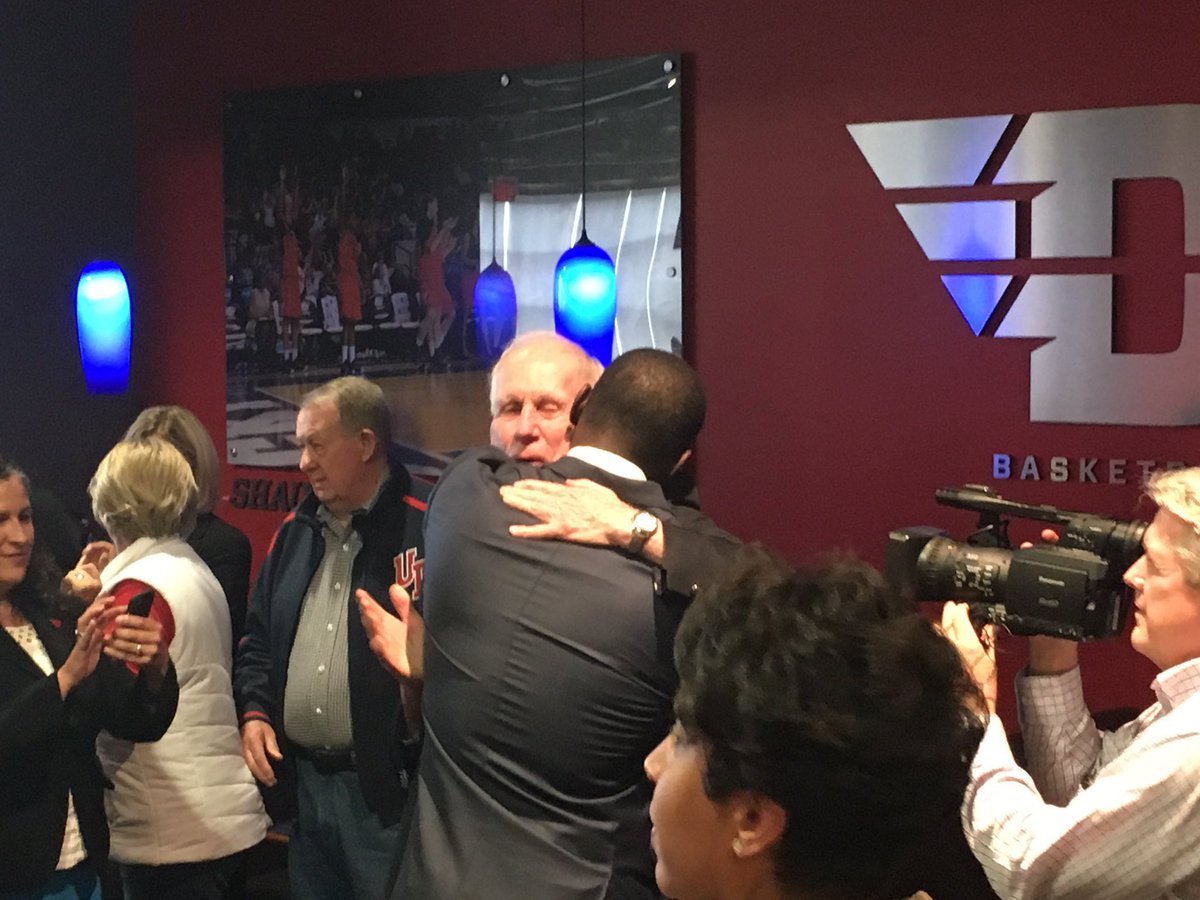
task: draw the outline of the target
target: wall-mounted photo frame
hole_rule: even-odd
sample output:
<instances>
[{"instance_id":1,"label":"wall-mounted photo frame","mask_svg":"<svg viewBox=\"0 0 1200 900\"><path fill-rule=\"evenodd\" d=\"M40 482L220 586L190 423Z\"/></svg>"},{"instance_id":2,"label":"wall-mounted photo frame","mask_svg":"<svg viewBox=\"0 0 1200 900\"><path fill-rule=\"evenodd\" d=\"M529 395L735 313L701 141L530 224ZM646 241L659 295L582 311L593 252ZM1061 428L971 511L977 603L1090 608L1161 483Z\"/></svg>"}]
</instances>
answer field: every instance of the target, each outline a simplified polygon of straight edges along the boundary
<instances>
[{"instance_id":1,"label":"wall-mounted photo frame","mask_svg":"<svg viewBox=\"0 0 1200 900\"><path fill-rule=\"evenodd\" d=\"M307 390L344 372L360 373L383 386L396 424L394 438L411 470L433 477L458 450L487 442L487 372L503 347L516 333L555 329L554 280L557 259L578 240L585 216L587 235L613 259L618 291L611 354L646 345L682 352L682 277L680 145L680 60L676 53L588 62L583 80L579 64L261 92L228 97L225 110L224 151L228 461L236 465L291 468L299 461L293 437L297 404Z\"/></svg>"}]
</instances>

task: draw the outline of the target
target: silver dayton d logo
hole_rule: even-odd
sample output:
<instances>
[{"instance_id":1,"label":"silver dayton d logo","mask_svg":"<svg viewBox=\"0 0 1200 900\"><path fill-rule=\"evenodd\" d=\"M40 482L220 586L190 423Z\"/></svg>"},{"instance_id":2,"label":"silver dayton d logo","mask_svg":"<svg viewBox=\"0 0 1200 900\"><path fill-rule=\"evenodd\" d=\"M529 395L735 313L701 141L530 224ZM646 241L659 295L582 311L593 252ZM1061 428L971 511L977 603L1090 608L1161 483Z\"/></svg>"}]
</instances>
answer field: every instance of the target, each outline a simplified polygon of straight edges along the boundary
<instances>
[{"instance_id":1,"label":"silver dayton d logo","mask_svg":"<svg viewBox=\"0 0 1200 900\"><path fill-rule=\"evenodd\" d=\"M895 206L930 261L959 264L941 280L976 335L1050 339L1030 354L1030 417L1032 421L1145 425L1200 425L1200 274L1185 274L1183 325L1177 349L1163 353L1113 352L1113 274L1061 274L1063 268L1096 269L1095 259L1113 257L1114 182L1158 177L1176 180L1183 191L1185 255L1200 256L1200 105L1159 106L856 124L847 129L886 190L902 192ZM1059 273L1038 272L1039 261L1057 261L1042 267Z\"/></svg>"}]
</instances>

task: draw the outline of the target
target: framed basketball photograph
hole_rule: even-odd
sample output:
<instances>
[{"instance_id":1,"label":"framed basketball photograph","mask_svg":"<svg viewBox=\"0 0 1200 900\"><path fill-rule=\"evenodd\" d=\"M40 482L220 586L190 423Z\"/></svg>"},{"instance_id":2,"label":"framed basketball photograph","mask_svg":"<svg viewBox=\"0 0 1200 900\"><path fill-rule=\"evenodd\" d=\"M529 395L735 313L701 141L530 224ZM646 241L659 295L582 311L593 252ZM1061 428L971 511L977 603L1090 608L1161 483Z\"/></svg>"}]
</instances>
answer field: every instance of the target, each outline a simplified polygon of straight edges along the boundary
<instances>
[{"instance_id":1,"label":"framed basketball photograph","mask_svg":"<svg viewBox=\"0 0 1200 900\"><path fill-rule=\"evenodd\" d=\"M433 477L458 450L488 441L488 369L517 333L571 328L573 300L564 292L560 259L574 245L593 245L610 258L615 299L594 343L583 345L603 362L631 347L682 348L682 282L679 57L663 54L541 68L430 76L383 83L338 85L239 94L226 98L224 124L225 296L228 462L243 466L291 468L299 461L293 436L296 410L305 391L340 374L362 374L380 385L388 398L402 459L414 473ZM583 291L596 282L584 273Z\"/></svg>"}]
</instances>

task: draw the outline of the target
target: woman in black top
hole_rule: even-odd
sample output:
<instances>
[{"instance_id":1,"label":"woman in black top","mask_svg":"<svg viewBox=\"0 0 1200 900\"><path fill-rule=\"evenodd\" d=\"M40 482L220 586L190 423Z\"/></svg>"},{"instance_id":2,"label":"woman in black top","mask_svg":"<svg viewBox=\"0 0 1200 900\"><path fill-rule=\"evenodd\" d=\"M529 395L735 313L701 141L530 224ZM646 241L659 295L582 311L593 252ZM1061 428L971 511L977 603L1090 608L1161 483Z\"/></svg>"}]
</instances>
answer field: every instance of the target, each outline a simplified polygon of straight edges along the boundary
<instances>
[{"instance_id":1,"label":"woman in black top","mask_svg":"<svg viewBox=\"0 0 1200 900\"><path fill-rule=\"evenodd\" d=\"M41 898L72 887L80 898L100 898L97 875L103 869L109 848L103 797L104 783L95 753L95 738L101 728L133 741L155 741L170 727L179 691L159 624L113 606L110 599L101 599L84 609L56 592L49 564L36 553L27 479L11 462L0 456L0 847L4 847L0 876L0 898Z\"/></svg>"}]
</instances>

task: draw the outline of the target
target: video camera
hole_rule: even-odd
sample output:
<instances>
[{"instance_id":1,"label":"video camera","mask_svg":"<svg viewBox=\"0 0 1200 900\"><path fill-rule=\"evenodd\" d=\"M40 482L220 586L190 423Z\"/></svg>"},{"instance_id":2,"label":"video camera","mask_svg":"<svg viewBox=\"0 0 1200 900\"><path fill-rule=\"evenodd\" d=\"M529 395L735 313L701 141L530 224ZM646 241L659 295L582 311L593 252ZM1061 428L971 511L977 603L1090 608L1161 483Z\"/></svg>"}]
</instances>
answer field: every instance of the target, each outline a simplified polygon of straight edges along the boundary
<instances>
[{"instance_id":1,"label":"video camera","mask_svg":"<svg viewBox=\"0 0 1200 900\"><path fill-rule=\"evenodd\" d=\"M1121 521L1002 499L988 486L970 485L936 490L938 503L979 513L977 530L964 542L954 541L944 531L924 525L891 531L886 558L886 576L897 589L917 600L956 600L968 602L974 619L991 622L1017 634L1042 634L1082 641L1114 637L1122 632L1129 606L1128 594L1122 581L1123 572L1141 555L1145 523ZM1059 531L1059 543L1011 550L1007 517L1049 522Z\"/></svg>"}]
</instances>

